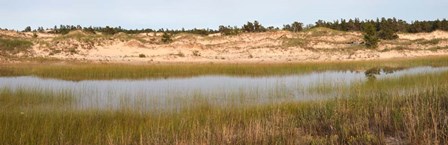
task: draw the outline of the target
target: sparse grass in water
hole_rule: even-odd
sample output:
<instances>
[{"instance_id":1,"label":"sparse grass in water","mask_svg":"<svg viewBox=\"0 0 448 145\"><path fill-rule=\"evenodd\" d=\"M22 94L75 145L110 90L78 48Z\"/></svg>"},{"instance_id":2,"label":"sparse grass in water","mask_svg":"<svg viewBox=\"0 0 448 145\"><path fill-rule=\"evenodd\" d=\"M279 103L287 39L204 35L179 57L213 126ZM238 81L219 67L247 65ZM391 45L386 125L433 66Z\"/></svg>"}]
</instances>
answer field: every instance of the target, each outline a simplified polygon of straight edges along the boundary
<instances>
[{"instance_id":1,"label":"sparse grass in water","mask_svg":"<svg viewBox=\"0 0 448 145\"><path fill-rule=\"evenodd\" d=\"M179 112L154 114L135 111L125 109L116 111L101 110L33 111L21 113L7 109L0 110L0 140L6 144L384 144L388 143L407 144L447 144L448 125L447 121L448 105L448 73L444 73L409 76L392 79L377 80L355 85L352 93L345 97L320 101L280 103L239 108L219 107L211 105L206 101L190 104L192 107ZM400 86L426 86L421 88L414 88L416 93L410 93L398 95L392 93L395 89L382 89L391 85L400 90ZM375 89L370 93L364 93L368 89Z\"/></svg>"},{"instance_id":2,"label":"sparse grass in water","mask_svg":"<svg viewBox=\"0 0 448 145\"><path fill-rule=\"evenodd\" d=\"M3 144L384 144L388 143L403 144L448 144L448 84L448 71L439 73L412 75L395 78L377 79L356 83L346 87L350 90L343 96L326 100L301 102L287 101L287 103L270 103L262 105L248 105L244 107L235 107L231 104L223 106L215 105L208 100L212 96L203 96L199 93L191 96L195 101L189 101L185 109L174 112L142 112L127 106L117 110L85 109L80 110L68 107L74 100L70 92L49 92L39 89L19 89L14 91L7 88L0 88L0 139ZM262 64L258 65L244 64L208 64L201 65L187 64L157 65L124 65L114 64L102 65L98 64L36 65L31 64L21 65L4 65L0 67L1 76L30 75L78 80L89 79L135 78L169 76L190 76L208 74L249 75L275 75L327 70L362 69L385 66L392 67L407 67L431 65L438 66L447 66L447 57L434 57L432 58L406 59L387 61L374 61L289 64ZM272 90L272 98L285 98L289 92L280 88ZM327 93L333 85L322 84L325 86L316 86L315 91ZM250 99L250 94L239 94L238 98ZM234 102L242 106L250 101L238 101L236 97Z\"/></svg>"},{"instance_id":3,"label":"sparse grass in water","mask_svg":"<svg viewBox=\"0 0 448 145\"><path fill-rule=\"evenodd\" d=\"M26 108L30 109L38 107L55 107L55 106L63 108L64 107L69 107L75 100L74 96L72 95L70 91L64 91L56 92L48 91L38 88L18 88L14 89L8 88L0 88L0 102L1 108L7 110L12 108L17 109L26 109Z\"/></svg>"}]
</instances>

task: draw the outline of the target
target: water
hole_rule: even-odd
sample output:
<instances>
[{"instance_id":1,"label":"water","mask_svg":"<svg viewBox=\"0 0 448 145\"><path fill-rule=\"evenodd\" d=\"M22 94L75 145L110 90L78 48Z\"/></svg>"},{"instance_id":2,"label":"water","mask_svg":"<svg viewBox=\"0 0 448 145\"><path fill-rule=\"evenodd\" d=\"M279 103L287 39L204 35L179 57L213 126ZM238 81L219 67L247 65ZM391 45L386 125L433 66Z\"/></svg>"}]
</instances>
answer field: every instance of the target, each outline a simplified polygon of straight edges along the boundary
<instances>
[{"instance_id":1,"label":"water","mask_svg":"<svg viewBox=\"0 0 448 145\"><path fill-rule=\"evenodd\" d=\"M189 104L200 101L218 105L253 104L272 102L310 100L330 98L343 95L344 89L353 83L367 80L365 72L351 71L327 71L325 72L316 72L305 74L281 76L251 77L217 76L202 76L187 78L150 79L134 80L102 80L72 81L49 79L44 79L30 76L14 77L0 77L0 89L5 87L13 89L21 88L40 89L51 91L70 91L77 99L75 106L79 108L118 108L121 106L131 106L146 109L178 109ZM425 73L432 73L448 71L448 67L418 67L407 69L399 70L392 73L381 73L376 76L376 79L380 79Z\"/></svg>"}]
</instances>

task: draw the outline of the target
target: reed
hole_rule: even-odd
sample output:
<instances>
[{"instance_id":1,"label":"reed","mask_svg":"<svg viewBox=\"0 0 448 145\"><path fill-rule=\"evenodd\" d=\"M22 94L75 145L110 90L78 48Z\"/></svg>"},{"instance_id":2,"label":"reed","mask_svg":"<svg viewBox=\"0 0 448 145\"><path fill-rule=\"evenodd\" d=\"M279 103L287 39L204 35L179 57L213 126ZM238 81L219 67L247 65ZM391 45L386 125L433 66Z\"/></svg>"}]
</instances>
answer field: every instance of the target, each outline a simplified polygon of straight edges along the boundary
<instances>
[{"instance_id":1,"label":"reed","mask_svg":"<svg viewBox=\"0 0 448 145\"><path fill-rule=\"evenodd\" d=\"M258 76L281 75L288 75L306 73L318 71L337 70L365 70L376 67L405 67L428 66L448 66L448 56L436 56L432 57L405 59L378 60L368 61L329 62L288 63L243 64L165 64L144 64L140 65L118 64L103 64L81 63L69 63L65 64L55 63L34 63L8 64L0 64L0 76L35 76L47 78L54 78L68 80L97 80L120 79L162 78L173 77L189 77L201 75L221 75L244 76Z\"/></svg>"},{"instance_id":2,"label":"reed","mask_svg":"<svg viewBox=\"0 0 448 145\"><path fill-rule=\"evenodd\" d=\"M249 105L245 107L217 106L204 99L210 96L202 96L197 93L190 97L197 99L193 102L189 101L188 107L176 112L143 112L127 106L117 110L99 109L73 109L69 108L61 110L61 106L52 104L65 104L71 100L69 94L62 92L50 92L40 89L21 89L14 91L8 88L3 88L0 94L0 104L13 104L17 106L25 106L30 109L25 110L15 107L3 107L0 111L0 139L3 144L448 144L448 72L431 74L421 74L396 78L378 79L352 84L348 93L343 96L331 99L316 101L270 103L262 105ZM42 105L49 105L48 109L35 109ZM282 96L285 92L272 93L273 96Z\"/></svg>"}]
</instances>

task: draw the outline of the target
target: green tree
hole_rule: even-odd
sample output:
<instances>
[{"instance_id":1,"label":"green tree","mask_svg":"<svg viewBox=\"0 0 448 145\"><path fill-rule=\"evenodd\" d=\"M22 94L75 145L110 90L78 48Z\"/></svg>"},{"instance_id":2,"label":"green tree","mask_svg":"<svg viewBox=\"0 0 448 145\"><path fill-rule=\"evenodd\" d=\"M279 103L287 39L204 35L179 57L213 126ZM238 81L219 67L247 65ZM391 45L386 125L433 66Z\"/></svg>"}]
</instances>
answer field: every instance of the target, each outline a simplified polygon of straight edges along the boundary
<instances>
[{"instance_id":1,"label":"green tree","mask_svg":"<svg viewBox=\"0 0 448 145\"><path fill-rule=\"evenodd\" d=\"M22 31L25 32L31 32L32 30L30 26L28 26Z\"/></svg>"},{"instance_id":2,"label":"green tree","mask_svg":"<svg viewBox=\"0 0 448 145\"><path fill-rule=\"evenodd\" d=\"M43 27L38 27L38 32L43 33L45 31Z\"/></svg>"},{"instance_id":3,"label":"green tree","mask_svg":"<svg viewBox=\"0 0 448 145\"><path fill-rule=\"evenodd\" d=\"M91 34L96 34L95 30L90 26L91 27L84 28L83 31Z\"/></svg>"},{"instance_id":4,"label":"green tree","mask_svg":"<svg viewBox=\"0 0 448 145\"><path fill-rule=\"evenodd\" d=\"M396 34L395 33L394 29L393 31L391 27L383 27L385 28L381 28L383 29L379 31L378 36L380 39L387 40L391 40L398 39L398 35Z\"/></svg>"},{"instance_id":5,"label":"green tree","mask_svg":"<svg viewBox=\"0 0 448 145\"><path fill-rule=\"evenodd\" d=\"M227 27L222 25L218 27L220 28L219 29L218 31L223 35L235 35L239 34L239 29L237 27L233 28L231 26L227 26Z\"/></svg>"},{"instance_id":6,"label":"green tree","mask_svg":"<svg viewBox=\"0 0 448 145\"><path fill-rule=\"evenodd\" d=\"M172 42L173 41L170 34L169 34L165 32L164 32L162 36L162 39L161 39L163 43L168 44Z\"/></svg>"},{"instance_id":7,"label":"green tree","mask_svg":"<svg viewBox=\"0 0 448 145\"><path fill-rule=\"evenodd\" d=\"M113 35L117 33L116 29L112 28L113 27L106 26L103 31L104 34L109 35Z\"/></svg>"},{"instance_id":8,"label":"green tree","mask_svg":"<svg viewBox=\"0 0 448 145\"><path fill-rule=\"evenodd\" d=\"M254 32L255 28L253 23L251 22L247 22L247 24L243 25L242 29L243 29L244 32Z\"/></svg>"},{"instance_id":9,"label":"green tree","mask_svg":"<svg viewBox=\"0 0 448 145\"><path fill-rule=\"evenodd\" d=\"M254 32L265 32L266 30L258 21L254 21Z\"/></svg>"},{"instance_id":10,"label":"green tree","mask_svg":"<svg viewBox=\"0 0 448 145\"><path fill-rule=\"evenodd\" d=\"M398 29L395 22L393 22L397 20L389 19L382 18L381 22L379 24L379 29L378 36L380 39L387 40L393 40L398 38L398 35L394 34L399 30L396 29Z\"/></svg>"},{"instance_id":11,"label":"green tree","mask_svg":"<svg viewBox=\"0 0 448 145\"><path fill-rule=\"evenodd\" d=\"M292 30L292 32L299 32L303 30L303 23L297 22L298 21L294 22L293 22L291 26Z\"/></svg>"},{"instance_id":12,"label":"green tree","mask_svg":"<svg viewBox=\"0 0 448 145\"><path fill-rule=\"evenodd\" d=\"M370 23L366 23L363 30L364 32L364 39L366 47L371 48L376 48L378 45L379 40L377 34L376 28L374 24Z\"/></svg>"},{"instance_id":13,"label":"green tree","mask_svg":"<svg viewBox=\"0 0 448 145\"><path fill-rule=\"evenodd\" d=\"M290 25L290 24L283 25L283 30L294 32L299 32L303 30L303 23L297 22L298 21L294 22Z\"/></svg>"}]
</instances>

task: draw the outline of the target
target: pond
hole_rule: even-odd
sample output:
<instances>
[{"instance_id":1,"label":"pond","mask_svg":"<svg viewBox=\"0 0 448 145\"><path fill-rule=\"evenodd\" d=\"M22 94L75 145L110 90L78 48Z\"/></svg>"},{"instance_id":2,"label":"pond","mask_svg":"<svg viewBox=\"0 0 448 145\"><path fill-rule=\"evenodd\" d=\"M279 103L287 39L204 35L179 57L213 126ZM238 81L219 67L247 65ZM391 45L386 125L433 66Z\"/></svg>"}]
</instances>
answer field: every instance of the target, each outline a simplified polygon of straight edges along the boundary
<instances>
[{"instance_id":1,"label":"pond","mask_svg":"<svg viewBox=\"0 0 448 145\"><path fill-rule=\"evenodd\" d=\"M99 80L71 81L39 78L31 76L11 77L0 77L0 88L9 88L13 90L19 89L38 89L55 92L62 91L68 91L76 97L77 102L73 106L80 109L99 108L119 108L125 106L129 106L152 110L163 109L179 109L188 105L199 102L217 105L244 105L288 101L297 101L323 99L342 96L348 87L353 83L367 81L371 78L372 74L367 74L366 71L326 71L303 74L280 76L251 77L219 76L214 75L183 78L150 79L134 80ZM376 71L374 79L383 79L425 73L434 73L448 71L448 67L415 67L417 68L400 69L384 71L380 70Z\"/></svg>"}]
</instances>

